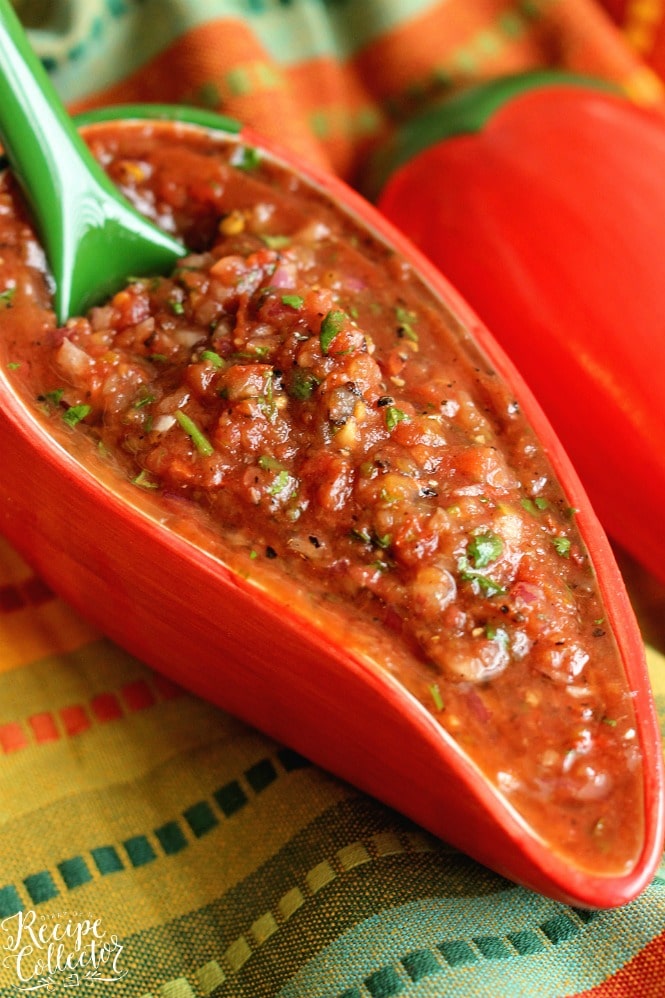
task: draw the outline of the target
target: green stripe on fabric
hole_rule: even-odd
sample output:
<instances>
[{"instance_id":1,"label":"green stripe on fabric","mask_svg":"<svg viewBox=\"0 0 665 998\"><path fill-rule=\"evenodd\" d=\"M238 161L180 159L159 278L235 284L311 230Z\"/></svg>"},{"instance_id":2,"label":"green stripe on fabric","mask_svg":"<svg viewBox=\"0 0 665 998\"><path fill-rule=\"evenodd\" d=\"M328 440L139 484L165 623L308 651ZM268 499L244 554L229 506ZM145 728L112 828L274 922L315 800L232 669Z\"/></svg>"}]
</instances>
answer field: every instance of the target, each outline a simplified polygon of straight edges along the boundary
<instances>
[{"instance_id":1,"label":"green stripe on fabric","mask_svg":"<svg viewBox=\"0 0 665 998\"><path fill-rule=\"evenodd\" d=\"M438 972L439 968L439 964L432 952L428 950L422 949L406 955L401 962L410 978L415 982Z\"/></svg>"},{"instance_id":2,"label":"green stripe on fabric","mask_svg":"<svg viewBox=\"0 0 665 998\"><path fill-rule=\"evenodd\" d=\"M381 971L387 971L385 980L400 981L409 995L454 998L516 994L552 998L584 991L602 982L662 931L665 914L665 893L653 885L639 901L643 914L639 939L633 938L636 923L634 906L609 912L579 912L520 888L493 896L489 905L482 896L475 899L436 897L436 890L419 903L404 904L393 909L383 908L380 919L370 917L343 933L296 973L275 998L341 996L356 991L363 998L368 998L368 979L382 981ZM601 963L596 956L601 947L605 956ZM229 992L219 992L219 998L229 998ZM329 897L331 906L340 899Z\"/></svg>"},{"instance_id":3,"label":"green stripe on fabric","mask_svg":"<svg viewBox=\"0 0 665 998\"><path fill-rule=\"evenodd\" d=\"M124 870L124 865L115 847L111 846L102 846L91 849L91 856L98 870L103 876Z\"/></svg>"},{"instance_id":4,"label":"green stripe on fabric","mask_svg":"<svg viewBox=\"0 0 665 998\"><path fill-rule=\"evenodd\" d=\"M440 944L438 948L447 964L452 967L464 966L478 961L478 956L468 942L464 940L450 940Z\"/></svg>"},{"instance_id":5,"label":"green stripe on fabric","mask_svg":"<svg viewBox=\"0 0 665 998\"><path fill-rule=\"evenodd\" d=\"M167 984L182 988L186 985L199 995L204 980L211 994L237 998L273 998L278 990L300 967L360 920L368 918L392 899L415 899L431 894L459 894L468 887L482 895L513 887L479 866L469 878L469 859L441 846L387 809L361 796L329 807L266 862L213 902L163 925L127 935L122 940L130 970L131 996L150 993L162 995ZM160 896L167 881L174 882L180 863L187 859L188 848L168 858L168 881L165 877L164 858L149 859L159 840L153 833L135 836L116 849L127 871L140 871L144 891L156 890ZM76 888L76 905L92 909L99 903L102 883L98 880L89 888L85 885ZM225 851L212 844L204 868L212 883L227 860ZM232 828L230 824L224 840L230 851L243 847L241 839L231 840ZM188 865L182 865L182 890L191 890ZM325 866L333 874L327 878L313 875ZM120 937L123 931L116 911L113 920ZM61 892L57 903L66 909L66 898ZM97 859L114 855L97 851ZM10 902L12 891L3 894ZM24 894L23 906L31 902Z\"/></svg>"},{"instance_id":6,"label":"green stripe on fabric","mask_svg":"<svg viewBox=\"0 0 665 998\"><path fill-rule=\"evenodd\" d=\"M391 967L385 967L369 976L364 982L365 986L373 998L390 998L401 993L404 989L404 983L400 978L395 969Z\"/></svg>"},{"instance_id":7,"label":"green stripe on fabric","mask_svg":"<svg viewBox=\"0 0 665 998\"><path fill-rule=\"evenodd\" d=\"M507 938L518 954L525 956L540 952L547 946L537 932L531 929L527 929L507 934Z\"/></svg>"},{"instance_id":8,"label":"green stripe on fabric","mask_svg":"<svg viewBox=\"0 0 665 998\"><path fill-rule=\"evenodd\" d=\"M159 828L155 829L155 834L166 856L174 855L179 852L187 846L188 842L179 824L175 821L170 821Z\"/></svg>"},{"instance_id":9,"label":"green stripe on fabric","mask_svg":"<svg viewBox=\"0 0 665 998\"><path fill-rule=\"evenodd\" d=\"M13 885L6 885L0 889L0 920L10 917L18 911L23 910L23 903L20 895Z\"/></svg>"},{"instance_id":10,"label":"green stripe on fabric","mask_svg":"<svg viewBox=\"0 0 665 998\"><path fill-rule=\"evenodd\" d=\"M184 808L180 817L171 820L147 833L130 836L118 844L96 844L89 849L90 861L102 876L144 866L160 858L174 856L190 844L184 829L188 828L195 838L200 838L215 829L224 817L229 818L250 801L236 780L212 792L210 801L200 800ZM264 758L245 770L244 776L255 795L261 794L278 779L279 771L274 762L287 762L281 771L285 774L305 768L308 764L302 757L290 750L279 750L274 759ZM54 866L68 891L80 887L93 879L86 857L80 855L56 861ZM43 904L58 895L59 891L49 870L27 875L24 881L31 902L35 905ZM0 901L5 915L10 915L24 908L15 886L9 884L1 888ZM150 841L153 834L162 851L161 856ZM214 811L215 804L222 812L221 819Z\"/></svg>"},{"instance_id":11,"label":"green stripe on fabric","mask_svg":"<svg viewBox=\"0 0 665 998\"><path fill-rule=\"evenodd\" d=\"M39 905L51 900L58 896L59 892L53 880L51 873L47 870L43 870L25 877L23 882L31 901L34 905Z\"/></svg>"},{"instance_id":12,"label":"green stripe on fabric","mask_svg":"<svg viewBox=\"0 0 665 998\"><path fill-rule=\"evenodd\" d=\"M123 845L132 867L137 868L152 862L157 859L157 855L148 838L144 835L137 835L124 840Z\"/></svg>"},{"instance_id":13,"label":"green stripe on fabric","mask_svg":"<svg viewBox=\"0 0 665 998\"><path fill-rule=\"evenodd\" d=\"M85 860L82 856L76 856L58 863L58 870L67 888L70 890L92 881L92 875Z\"/></svg>"},{"instance_id":14,"label":"green stripe on fabric","mask_svg":"<svg viewBox=\"0 0 665 998\"><path fill-rule=\"evenodd\" d=\"M453 984L464 979L448 976L460 968L476 973L475 968L521 966L526 959L576 943L590 929L596 933L592 944L617 935L617 924L623 913L604 913L585 922L574 911L510 885L463 856L442 847L384 808L360 797L333 807L296 835L279 853L216 901L192 913L122 939L132 968L130 995L150 993L157 995L209 994L219 998L274 998L282 987L281 998L325 993L298 977L303 968L311 968L320 957L327 987L340 980L339 995L357 993L363 998L385 998L411 988L416 981L446 979L446 996L468 995ZM374 968L360 973L356 983L341 980L350 953L374 962ZM326 864L334 875L315 890L308 886L308 873ZM542 948L512 945L528 931L541 936ZM400 904L408 914L400 928L391 924L391 904ZM372 928L389 959L377 967L378 948L372 941ZM477 932L497 921L505 926L506 935ZM468 934L441 940L442 931L467 928ZM474 884L478 897L465 897L464 885ZM366 943L352 938L361 932L371 931ZM417 939L424 943L429 933L429 945L413 946ZM490 907L482 898L492 892ZM638 948L645 941L634 939L631 944ZM285 985L292 980L295 992Z\"/></svg>"},{"instance_id":15,"label":"green stripe on fabric","mask_svg":"<svg viewBox=\"0 0 665 998\"><path fill-rule=\"evenodd\" d=\"M278 932L263 944L255 948L238 973L232 976L214 992L216 998L272 998L275 993L267 984L281 985L317 956L317 952L341 937L357 922L370 918L397 898L419 898L434 895L455 894L467 888L482 895L504 890L513 893L515 887L457 853L449 851L379 806L361 798L341 805L319 819L296 842L281 854L281 861L289 866L307 851L309 842L320 844L323 837L331 840L331 847L315 866L306 871L298 884L303 902L282 922L281 903L277 905ZM387 972L371 984L377 994L393 980L393 973ZM359 834L358 819L363 813L369 824L360 840L350 838ZM368 836L381 814L391 825ZM350 840L340 848L343 827ZM294 995L309 994L308 990L297 988ZM275 966L280 968L281 981L275 979ZM270 874L264 870L264 881L270 882Z\"/></svg>"}]
</instances>

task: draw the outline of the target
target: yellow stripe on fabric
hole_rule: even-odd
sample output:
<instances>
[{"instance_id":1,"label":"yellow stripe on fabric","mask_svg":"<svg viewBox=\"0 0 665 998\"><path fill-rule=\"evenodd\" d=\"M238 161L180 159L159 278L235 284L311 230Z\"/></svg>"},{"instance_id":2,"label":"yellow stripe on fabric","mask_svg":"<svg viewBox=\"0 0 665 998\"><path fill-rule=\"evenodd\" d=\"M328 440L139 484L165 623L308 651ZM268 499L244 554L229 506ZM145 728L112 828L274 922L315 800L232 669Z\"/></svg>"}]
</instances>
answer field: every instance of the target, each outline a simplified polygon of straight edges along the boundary
<instances>
[{"instance_id":1,"label":"yellow stripe on fabric","mask_svg":"<svg viewBox=\"0 0 665 998\"><path fill-rule=\"evenodd\" d=\"M230 757L237 759L243 753L256 753L262 744L260 736L249 731L245 734L234 719L224 720L203 702L192 700L165 703L158 710L128 717L123 723L82 734L71 744L64 740L31 750L0 757L0 776L3 786L0 808L0 820L5 821L31 815L33 811L54 806L74 795L106 794L117 780L120 787L145 778L155 767L172 765L210 743L227 748ZM122 792L117 805L122 808Z\"/></svg>"},{"instance_id":2,"label":"yellow stripe on fabric","mask_svg":"<svg viewBox=\"0 0 665 998\"><path fill-rule=\"evenodd\" d=\"M233 765L229 765L229 745L211 745L154 768L144 777L75 796L69 795L20 819L6 820L0 828L0 895L17 894L24 909L47 903L65 904L68 898L93 909L115 924L121 921L124 936L149 928L211 903L266 863L294 837L329 809L355 792L311 767L290 770L287 754L265 755L270 743L258 744L263 753L256 759L257 741L246 742L243 767L236 765L239 739L235 739ZM248 938L264 940L270 936L270 918L279 916L260 910L247 926ZM268 764L275 770L275 779L265 785L255 777L261 766ZM237 807L225 806L232 798L223 792L236 785ZM232 959L239 962L239 948Z\"/></svg>"},{"instance_id":3,"label":"yellow stripe on fabric","mask_svg":"<svg viewBox=\"0 0 665 998\"><path fill-rule=\"evenodd\" d=\"M621 82L622 88L630 99L636 103L648 106L654 105L662 101L665 95L665 86L659 76L653 71L647 67L641 67Z\"/></svg>"},{"instance_id":4,"label":"yellow stripe on fabric","mask_svg":"<svg viewBox=\"0 0 665 998\"><path fill-rule=\"evenodd\" d=\"M234 863L234 850L245 831L237 822L224 825L227 835L212 852L199 843L175 857L158 857L131 873L132 891L126 892L127 877L121 871L52 899L49 905L40 905L38 914L49 918L49 910L64 910L70 903L101 916L126 942L126 963L133 979L133 994L154 993L174 980L207 980L213 989L223 973L232 994L242 994L249 998L270 998L269 984L277 986L272 963L276 947L281 956L279 974L285 982L313 953L312 946L329 945L341 931L374 914L389 898L418 902L421 897L455 898L497 896L497 892L514 893L515 888L480 866L469 879L469 860L457 853L449 857L431 837L418 834L413 838L397 818L364 798L356 797L328 808L230 889L226 885L228 863ZM187 852L191 854L198 850L195 878L180 885L195 906L201 879L219 886L219 895L204 907L193 908L181 916L174 915L170 894ZM125 928L133 917L133 885L138 882L163 919L152 927L130 933ZM313 872L326 865L335 875L315 892L307 887ZM369 854L372 869L344 868L344 856ZM399 849L395 855L384 855L387 830L399 838ZM264 813L263 838L273 835L275 822L267 823ZM108 907L105 881L113 881L116 887ZM308 785L300 782L300 797L307 797ZM316 940L305 927L317 924ZM216 832L206 838L213 844Z\"/></svg>"},{"instance_id":5,"label":"yellow stripe on fabric","mask_svg":"<svg viewBox=\"0 0 665 998\"><path fill-rule=\"evenodd\" d=\"M82 702L132 681L143 679L152 675L151 671L131 655L109 641L100 637L67 654L52 654L33 661L28 669L22 669L10 677L0 677L0 722L11 720L23 720L29 712L56 711L70 704Z\"/></svg>"},{"instance_id":6,"label":"yellow stripe on fabric","mask_svg":"<svg viewBox=\"0 0 665 998\"><path fill-rule=\"evenodd\" d=\"M45 810L77 796L112 794L118 808L123 809L123 787L150 778L150 773L177 765L183 768L182 787L187 787L189 758L208 745L215 771L243 774L247 769L256 787L266 780L262 770L252 771L252 763L275 752L274 744L254 730L210 704L173 688L164 699L164 680L110 642L99 641L66 658L49 658L0 679L0 745L4 729L19 729L25 742L21 749L0 754L0 774L3 789L0 798L0 819L5 822ZM43 716L54 718L55 739L37 744L30 721ZM68 710L80 711L91 725L68 738L63 730ZM113 696L124 712L103 722L94 715L104 704L104 698ZM128 697L135 692L154 695L154 701L146 706ZM245 784L246 795L252 796L252 785Z\"/></svg>"},{"instance_id":7,"label":"yellow stripe on fabric","mask_svg":"<svg viewBox=\"0 0 665 998\"><path fill-rule=\"evenodd\" d=\"M208 982L213 986L203 994L208 995L217 984L230 979L239 972L263 944L274 937L292 914L306 904L340 876L352 872L360 863L356 861L349 862L350 856L365 863L379 862L385 855L378 847L383 837L381 833L363 840L349 843L305 873L302 884L293 887L278 900L274 911L266 911L258 916L245 933L232 942L221 954L197 971L196 975L201 983ZM399 844L399 853L408 854L413 843L419 846L418 851L425 851L425 836L417 837L412 843L407 836ZM211 966L217 969L218 975L210 974L208 970ZM431 839L426 851L434 851L434 845Z\"/></svg>"}]
</instances>

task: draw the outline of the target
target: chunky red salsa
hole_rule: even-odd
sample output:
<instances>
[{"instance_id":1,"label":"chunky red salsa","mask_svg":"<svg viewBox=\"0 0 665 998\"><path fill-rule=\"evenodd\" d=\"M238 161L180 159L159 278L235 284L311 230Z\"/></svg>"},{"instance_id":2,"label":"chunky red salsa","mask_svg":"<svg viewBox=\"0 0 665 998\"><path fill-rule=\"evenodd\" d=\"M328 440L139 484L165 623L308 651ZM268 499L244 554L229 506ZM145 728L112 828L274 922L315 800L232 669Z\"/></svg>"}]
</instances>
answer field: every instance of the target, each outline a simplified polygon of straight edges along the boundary
<instances>
[{"instance_id":1,"label":"chunky red salsa","mask_svg":"<svg viewBox=\"0 0 665 998\"><path fill-rule=\"evenodd\" d=\"M191 251L169 277L136 278L104 305L56 329L42 257L9 175L0 187L0 325L17 381L48 420L84 434L134 488L184 517L206 518L226 561L249 578L286 580L282 594L306 592L310 605L353 621L358 649L369 651L418 698L543 838L597 872L623 871L633 864L643 836L639 822L624 819L641 811L641 769L631 697L570 505L510 391L408 265L314 190L252 147L194 132L175 137L144 126L121 130L109 125L92 132L92 149L130 200L165 228L182 236Z\"/></svg>"}]
</instances>

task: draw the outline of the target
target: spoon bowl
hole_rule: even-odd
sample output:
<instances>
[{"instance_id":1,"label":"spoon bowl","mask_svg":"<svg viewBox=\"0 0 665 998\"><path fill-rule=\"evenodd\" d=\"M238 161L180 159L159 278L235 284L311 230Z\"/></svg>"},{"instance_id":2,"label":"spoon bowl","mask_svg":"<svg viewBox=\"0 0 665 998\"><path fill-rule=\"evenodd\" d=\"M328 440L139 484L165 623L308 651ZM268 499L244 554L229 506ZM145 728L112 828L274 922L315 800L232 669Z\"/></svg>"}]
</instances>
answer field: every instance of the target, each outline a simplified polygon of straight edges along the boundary
<instances>
[{"instance_id":1,"label":"spoon bowl","mask_svg":"<svg viewBox=\"0 0 665 998\"><path fill-rule=\"evenodd\" d=\"M366 653L359 632L315 609L302 613L303 600L289 580L269 585L248 579L227 565L223 538L121 478L95 450L43 416L23 384L21 370L11 371L11 351L0 341L0 445L5 456L0 484L0 529L53 588L112 639L178 683L240 717L334 773L390 805L506 877L566 903L594 908L618 906L637 896L653 877L662 852L664 795L660 738L647 677L642 641L610 548L574 471L534 398L495 341L438 271L364 201L335 178L309 168L246 129L229 131L224 121L215 134L238 146L258 149L328 198L374 239L388 245L416 271L445 312L510 387L537 436L578 515L579 529L591 554L604 604L606 625L614 632L633 701L642 763L642 801L634 818L644 827L639 854L629 869L604 875L576 862L538 834L406 687ZM184 137L202 126L187 123L184 109L125 108L103 111L97 119L124 117L122 128L164 130ZM91 140L98 125L88 124L85 134Z\"/></svg>"},{"instance_id":2,"label":"spoon bowl","mask_svg":"<svg viewBox=\"0 0 665 998\"><path fill-rule=\"evenodd\" d=\"M130 207L89 152L59 100L51 82L32 49L9 0L0 0L0 142L23 188L43 240L55 286L55 310L60 323L104 299L124 284L129 274L161 273L172 268L185 251L181 243L155 226Z\"/></svg>"}]
</instances>

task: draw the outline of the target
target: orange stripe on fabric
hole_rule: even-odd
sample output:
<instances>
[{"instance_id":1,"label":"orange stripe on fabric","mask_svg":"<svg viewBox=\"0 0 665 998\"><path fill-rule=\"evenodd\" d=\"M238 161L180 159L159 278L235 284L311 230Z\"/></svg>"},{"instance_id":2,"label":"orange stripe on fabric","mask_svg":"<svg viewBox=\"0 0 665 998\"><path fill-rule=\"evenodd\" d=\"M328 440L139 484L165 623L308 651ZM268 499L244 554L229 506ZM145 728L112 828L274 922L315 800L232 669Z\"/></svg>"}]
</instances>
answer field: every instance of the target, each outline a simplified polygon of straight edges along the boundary
<instances>
[{"instance_id":1,"label":"orange stripe on fabric","mask_svg":"<svg viewBox=\"0 0 665 998\"><path fill-rule=\"evenodd\" d=\"M596 74L625 86L633 98L652 105L665 104L665 91L652 76L647 84L644 65L625 43L620 31L594 0L558 0L552 6L550 18L552 27L560 41L560 55L562 64L571 69L592 74ZM635 86L635 81L640 81L639 87Z\"/></svg>"},{"instance_id":2,"label":"orange stripe on fabric","mask_svg":"<svg viewBox=\"0 0 665 998\"><path fill-rule=\"evenodd\" d=\"M311 162L327 167L327 160L302 119L294 110L299 96L291 94L287 77L277 69L246 23L225 19L209 22L187 32L168 48L124 80L93 95L71 108L76 111L108 104L147 101L193 103L201 103L202 90L209 95L216 89L218 100L214 107L275 139Z\"/></svg>"},{"instance_id":3,"label":"orange stripe on fabric","mask_svg":"<svg viewBox=\"0 0 665 998\"><path fill-rule=\"evenodd\" d=\"M502 15L515 10L515 4L506 0L481 0L471 5L467 0L450 0L448 4L440 5L390 32L365 47L355 58L355 65L367 89L383 97L389 97L428 77L437 70L446 67L453 55L480 35L489 33ZM512 58L505 52L506 68L512 67Z\"/></svg>"},{"instance_id":4,"label":"orange stripe on fabric","mask_svg":"<svg viewBox=\"0 0 665 998\"><path fill-rule=\"evenodd\" d=\"M118 721L127 715L145 711L162 701L168 701L184 694L184 690L155 673L149 680L143 679L131 681L116 689L98 693L88 701L69 704L53 711L46 711L23 718L9 720L0 724L0 753L10 754L24 749L78 736L94 726Z\"/></svg>"},{"instance_id":5,"label":"orange stripe on fabric","mask_svg":"<svg viewBox=\"0 0 665 998\"><path fill-rule=\"evenodd\" d=\"M348 180L353 178L354 172L370 144L386 128L384 117L379 106L364 89L353 64L343 64L330 57L319 57L288 68L285 72L288 79L291 92L298 96L298 110L324 151L329 165L339 175Z\"/></svg>"},{"instance_id":6,"label":"orange stripe on fabric","mask_svg":"<svg viewBox=\"0 0 665 998\"><path fill-rule=\"evenodd\" d=\"M379 100L397 99L396 114L407 115L416 104L436 95L437 86L442 90L468 82L545 65L565 68L601 76L632 88L634 97L653 104L662 98L660 91L647 83L642 63L626 46L618 30L592 0L535 0L529 5L486 0L470 5L464 0L451 0L448 4L425 13L367 46L353 61L361 79Z\"/></svg>"},{"instance_id":7,"label":"orange stripe on fabric","mask_svg":"<svg viewBox=\"0 0 665 998\"><path fill-rule=\"evenodd\" d=\"M662 998L665 991L663 979L663 953L665 949L665 931L640 950L638 954L609 979L601 984L589 990L575 994L575 998Z\"/></svg>"},{"instance_id":8,"label":"orange stripe on fabric","mask_svg":"<svg viewBox=\"0 0 665 998\"><path fill-rule=\"evenodd\" d=\"M651 104L661 98L637 57L627 49L618 30L592 0L533 0L529 4L505 0L448 0L370 43L346 63L325 56L282 68L271 59L246 23L233 19L217 19L190 30L128 78L74 105L73 111L106 104L159 101L208 106L232 116L319 166L330 168L351 181L372 141L386 132L382 109L387 105L398 115L408 114L424 100L466 81L546 65L559 65L619 81L635 99Z\"/></svg>"}]
</instances>

